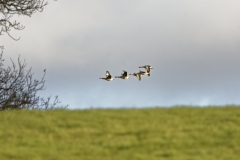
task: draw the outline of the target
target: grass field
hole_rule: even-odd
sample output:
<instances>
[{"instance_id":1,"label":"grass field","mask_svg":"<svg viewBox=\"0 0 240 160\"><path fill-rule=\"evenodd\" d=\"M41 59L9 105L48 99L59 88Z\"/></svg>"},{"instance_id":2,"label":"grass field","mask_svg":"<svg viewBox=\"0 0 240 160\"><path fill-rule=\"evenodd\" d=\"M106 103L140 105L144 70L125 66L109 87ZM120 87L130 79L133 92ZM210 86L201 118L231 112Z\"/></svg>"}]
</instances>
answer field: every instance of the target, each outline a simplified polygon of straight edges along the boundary
<instances>
[{"instance_id":1,"label":"grass field","mask_svg":"<svg viewBox=\"0 0 240 160\"><path fill-rule=\"evenodd\" d=\"M0 159L3 160L166 160L238 160L240 157L240 107L232 106L234 107L209 107L203 108L181 107L166 108L136 109L103 110L99 109L93 110L72 111L68 110L36 111L10 111L0 112Z\"/></svg>"}]
</instances>

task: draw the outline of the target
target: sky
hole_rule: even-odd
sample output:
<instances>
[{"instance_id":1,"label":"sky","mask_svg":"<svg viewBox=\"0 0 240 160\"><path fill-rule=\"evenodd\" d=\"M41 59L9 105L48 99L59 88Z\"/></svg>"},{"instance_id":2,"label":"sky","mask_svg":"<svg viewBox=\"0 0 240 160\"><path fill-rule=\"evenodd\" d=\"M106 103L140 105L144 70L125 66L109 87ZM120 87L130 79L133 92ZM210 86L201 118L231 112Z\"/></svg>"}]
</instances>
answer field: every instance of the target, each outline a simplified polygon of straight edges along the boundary
<instances>
[{"instance_id":1,"label":"sky","mask_svg":"<svg viewBox=\"0 0 240 160\"><path fill-rule=\"evenodd\" d=\"M15 41L6 35L0 36L0 44L5 46L3 58L7 60L5 65L10 64L10 58L16 61L20 54L21 59L25 59L29 68L31 67L36 79L40 79L43 74L43 69L47 70L45 85L47 89L38 93L43 96L58 95L63 105L68 104L70 109L100 108L145 107L167 107L177 105L195 105L200 106L213 105L240 104L240 0L234 0L153 0L149 1L143 0L114 1L110 0L73 0L69 1L59 0L57 1L49 1L43 12L36 13L31 17L17 16L13 17L24 25L25 29L21 31L11 31L11 35L16 38L21 37L19 41ZM110 72L112 76L120 76L123 69L129 74L140 70L139 66L148 64L154 67L150 77L144 76L140 82L135 76L127 80L117 79L110 82L98 79L105 76L106 69Z\"/></svg>"}]
</instances>

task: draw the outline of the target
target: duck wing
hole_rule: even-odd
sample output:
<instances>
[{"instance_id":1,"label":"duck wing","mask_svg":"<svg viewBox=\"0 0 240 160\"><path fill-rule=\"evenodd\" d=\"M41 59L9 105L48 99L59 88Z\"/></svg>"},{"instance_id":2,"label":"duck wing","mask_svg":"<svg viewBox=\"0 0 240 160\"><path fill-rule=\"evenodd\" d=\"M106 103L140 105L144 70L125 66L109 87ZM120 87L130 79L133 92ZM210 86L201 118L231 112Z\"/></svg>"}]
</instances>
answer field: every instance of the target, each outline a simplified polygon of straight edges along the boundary
<instances>
[{"instance_id":1,"label":"duck wing","mask_svg":"<svg viewBox=\"0 0 240 160\"><path fill-rule=\"evenodd\" d=\"M110 75L110 72L108 71L106 71L106 77Z\"/></svg>"},{"instance_id":2,"label":"duck wing","mask_svg":"<svg viewBox=\"0 0 240 160\"><path fill-rule=\"evenodd\" d=\"M123 70L122 72L122 76L125 77L127 76L127 72Z\"/></svg>"},{"instance_id":3,"label":"duck wing","mask_svg":"<svg viewBox=\"0 0 240 160\"><path fill-rule=\"evenodd\" d=\"M141 76L142 75L138 74L136 75L139 81L141 81Z\"/></svg>"},{"instance_id":4,"label":"duck wing","mask_svg":"<svg viewBox=\"0 0 240 160\"><path fill-rule=\"evenodd\" d=\"M145 69L148 74L150 71L150 66L147 66Z\"/></svg>"},{"instance_id":5,"label":"duck wing","mask_svg":"<svg viewBox=\"0 0 240 160\"><path fill-rule=\"evenodd\" d=\"M106 79L111 79L112 78L110 74L107 76L106 75Z\"/></svg>"}]
</instances>

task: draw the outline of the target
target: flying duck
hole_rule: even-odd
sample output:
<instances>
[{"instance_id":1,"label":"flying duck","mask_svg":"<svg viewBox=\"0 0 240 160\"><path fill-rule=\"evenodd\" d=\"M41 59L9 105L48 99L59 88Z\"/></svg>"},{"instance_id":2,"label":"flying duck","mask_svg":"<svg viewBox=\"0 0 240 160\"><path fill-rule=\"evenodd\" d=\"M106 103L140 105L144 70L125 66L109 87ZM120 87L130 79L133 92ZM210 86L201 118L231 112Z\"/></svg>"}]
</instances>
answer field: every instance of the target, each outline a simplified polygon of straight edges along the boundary
<instances>
[{"instance_id":1,"label":"flying duck","mask_svg":"<svg viewBox=\"0 0 240 160\"><path fill-rule=\"evenodd\" d=\"M148 74L149 77L150 75L150 69L155 69L153 67L149 65L144 65L146 66L139 66L139 68L145 68L145 69ZM146 75L146 74L145 73L145 75Z\"/></svg>"},{"instance_id":2,"label":"flying duck","mask_svg":"<svg viewBox=\"0 0 240 160\"><path fill-rule=\"evenodd\" d=\"M127 75L127 71L125 71L123 70L121 74L121 76L115 76L115 78L118 78L125 79L125 80L131 77Z\"/></svg>"},{"instance_id":3,"label":"flying duck","mask_svg":"<svg viewBox=\"0 0 240 160\"><path fill-rule=\"evenodd\" d=\"M112 78L109 71L106 71L106 78L100 78L98 79L103 79L109 81L111 81L115 79L113 78Z\"/></svg>"},{"instance_id":4,"label":"flying duck","mask_svg":"<svg viewBox=\"0 0 240 160\"><path fill-rule=\"evenodd\" d=\"M138 73L142 76L148 75L149 77L150 73L151 72L145 71L141 71L141 69Z\"/></svg>"},{"instance_id":5,"label":"flying duck","mask_svg":"<svg viewBox=\"0 0 240 160\"><path fill-rule=\"evenodd\" d=\"M140 82L141 80L141 73L139 72L135 72L132 74L128 74L131 75L136 76Z\"/></svg>"}]
</instances>

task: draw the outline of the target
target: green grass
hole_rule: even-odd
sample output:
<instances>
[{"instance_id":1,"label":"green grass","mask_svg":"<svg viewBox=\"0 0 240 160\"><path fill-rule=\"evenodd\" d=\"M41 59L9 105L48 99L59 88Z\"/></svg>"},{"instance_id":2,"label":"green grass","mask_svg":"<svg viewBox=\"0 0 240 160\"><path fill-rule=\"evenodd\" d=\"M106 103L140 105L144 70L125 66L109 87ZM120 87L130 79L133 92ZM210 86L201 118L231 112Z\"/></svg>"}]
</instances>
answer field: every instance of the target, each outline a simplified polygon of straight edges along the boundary
<instances>
[{"instance_id":1,"label":"green grass","mask_svg":"<svg viewBox=\"0 0 240 160\"><path fill-rule=\"evenodd\" d=\"M105 110L102 109L77 111L64 110L42 111L8 111L0 112L0 159L3 160L166 160L237 160L240 156L240 107L232 106L234 107L216 107L198 108L184 107L164 108L142 109L133 109Z\"/></svg>"}]
</instances>

